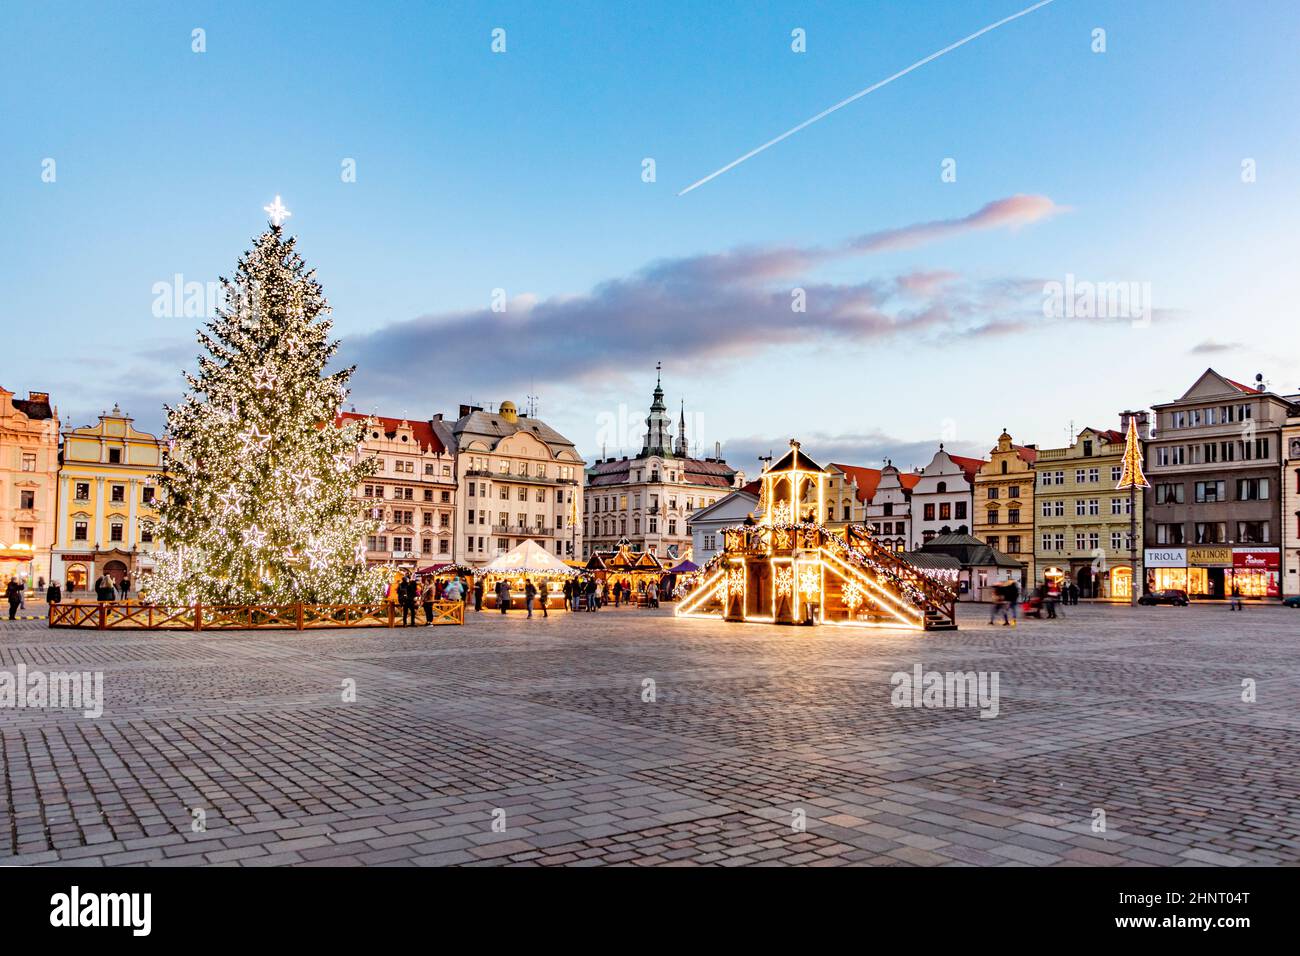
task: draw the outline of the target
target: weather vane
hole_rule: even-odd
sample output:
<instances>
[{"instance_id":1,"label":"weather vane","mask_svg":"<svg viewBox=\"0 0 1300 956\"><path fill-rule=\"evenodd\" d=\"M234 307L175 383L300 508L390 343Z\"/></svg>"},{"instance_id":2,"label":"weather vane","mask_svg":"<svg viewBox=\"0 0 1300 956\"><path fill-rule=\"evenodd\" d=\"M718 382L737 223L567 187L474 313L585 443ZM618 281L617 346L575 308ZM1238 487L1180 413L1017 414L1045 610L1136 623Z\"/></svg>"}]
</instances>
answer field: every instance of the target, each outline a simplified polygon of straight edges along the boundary
<instances>
[{"instance_id":1,"label":"weather vane","mask_svg":"<svg viewBox=\"0 0 1300 956\"><path fill-rule=\"evenodd\" d=\"M270 218L271 223L275 226L281 226L284 220L291 217L292 213L282 204L281 197L277 194L272 204L264 207Z\"/></svg>"}]
</instances>

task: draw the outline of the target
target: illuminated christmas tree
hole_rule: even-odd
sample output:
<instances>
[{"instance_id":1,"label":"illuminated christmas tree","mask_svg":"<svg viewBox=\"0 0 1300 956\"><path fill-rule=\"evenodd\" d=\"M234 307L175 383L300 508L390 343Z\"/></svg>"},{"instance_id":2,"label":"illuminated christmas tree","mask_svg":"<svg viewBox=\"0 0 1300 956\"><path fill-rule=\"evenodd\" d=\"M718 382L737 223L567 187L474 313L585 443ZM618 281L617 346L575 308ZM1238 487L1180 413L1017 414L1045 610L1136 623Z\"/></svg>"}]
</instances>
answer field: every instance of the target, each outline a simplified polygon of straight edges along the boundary
<instances>
[{"instance_id":1,"label":"illuminated christmas tree","mask_svg":"<svg viewBox=\"0 0 1300 956\"><path fill-rule=\"evenodd\" d=\"M160 604L351 604L380 599L384 585L384 571L365 567L364 537L375 529L353 497L359 480L374 473L375 461L358 456L360 423L335 427L353 368L325 373L339 343L330 339L329 307L318 283L281 228L287 214L278 198L268 209L272 224L240 259L233 279L222 279L226 303L197 335L207 354L199 356L198 374L185 373L189 388L180 405L167 408L169 445L159 485L161 494L159 536L165 550L143 590L145 598Z\"/></svg>"}]
</instances>

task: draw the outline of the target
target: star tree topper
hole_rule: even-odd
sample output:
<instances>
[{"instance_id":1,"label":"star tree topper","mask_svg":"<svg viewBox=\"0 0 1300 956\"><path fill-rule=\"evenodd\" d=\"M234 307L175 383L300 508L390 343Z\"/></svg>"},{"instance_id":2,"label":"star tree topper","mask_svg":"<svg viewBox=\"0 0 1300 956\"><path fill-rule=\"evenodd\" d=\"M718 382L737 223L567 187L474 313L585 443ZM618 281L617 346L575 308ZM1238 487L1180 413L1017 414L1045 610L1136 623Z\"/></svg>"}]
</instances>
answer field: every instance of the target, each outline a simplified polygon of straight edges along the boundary
<instances>
[{"instance_id":1,"label":"star tree topper","mask_svg":"<svg viewBox=\"0 0 1300 956\"><path fill-rule=\"evenodd\" d=\"M272 204L264 207L264 211L268 213L270 221L273 225L278 227L282 225L285 219L291 217L292 213L282 204L280 195L277 194Z\"/></svg>"}]
</instances>

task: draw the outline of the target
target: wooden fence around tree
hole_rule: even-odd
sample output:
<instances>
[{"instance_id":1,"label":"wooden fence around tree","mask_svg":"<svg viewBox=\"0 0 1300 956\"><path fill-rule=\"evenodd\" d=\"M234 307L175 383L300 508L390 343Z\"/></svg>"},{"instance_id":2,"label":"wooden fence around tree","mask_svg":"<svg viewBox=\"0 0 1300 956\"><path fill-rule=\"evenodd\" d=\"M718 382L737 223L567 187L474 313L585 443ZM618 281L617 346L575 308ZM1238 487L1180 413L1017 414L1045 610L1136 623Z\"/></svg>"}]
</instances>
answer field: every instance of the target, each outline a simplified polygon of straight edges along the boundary
<instances>
[{"instance_id":1,"label":"wooden fence around tree","mask_svg":"<svg viewBox=\"0 0 1300 956\"><path fill-rule=\"evenodd\" d=\"M401 626L401 607L389 602L342 605L305 604L164 606L127 602L77 603L50 605L49 626L55 628L166 630L184 631L267 629L310 630L314 629ZM464 603L460 601L436 601L433 605L433 624L464 624ZM417 607L417 621L423 618L423 604Z\"/></svg>"}]
</instances>

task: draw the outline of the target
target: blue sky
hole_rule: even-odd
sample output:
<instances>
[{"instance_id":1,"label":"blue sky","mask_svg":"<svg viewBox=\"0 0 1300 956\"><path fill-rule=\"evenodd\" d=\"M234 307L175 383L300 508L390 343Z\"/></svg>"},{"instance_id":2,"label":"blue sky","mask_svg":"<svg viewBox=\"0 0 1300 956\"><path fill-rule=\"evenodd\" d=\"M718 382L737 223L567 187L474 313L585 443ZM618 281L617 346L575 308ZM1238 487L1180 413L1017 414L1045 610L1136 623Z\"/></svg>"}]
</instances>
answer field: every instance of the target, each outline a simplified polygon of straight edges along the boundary
<instances>
[{"instance_id":1,"label":"blue sky","mask_svg":"<svg viewBox=\"0 0 1300 956\"><path fill-rule=\"evenodd\" d=\"M1300 389L1295 343L1300 149L1295 109L1300 11L1293 2L1057 2L984 36L847 107L682 198L677 191L787 128L945 45L1028 5L1029 0L918 3L488 3L8 5L0 38L0 231L1 385L50 391L72 425L119 401L150 428L182 387L178 369L194 354L193 319L153 315L155 282L225 275L265 222L262 207L278 192L294 214L288 225L330 296L344 357L359 364L353 399L358 410L423 417L467 402L539 397L540 413L594 458L622 404L642 416L660 359L670 402L684 396L701 440L752 472L756 453L799 436L816 455L859 463L922 464L941 437L962 451L986 451L1004 425L1021 441L1060 445L1071 423L1113 427L1118 410L1176 397L1209 364L1240 380L1262 371L1277 389ZM1042 317L1042 286L1070 274L1092 282L1150 283L1154 321ZM809 312L795 318L786 304L794 287L808 290ZM511 297L505 318L486 311L496 288ZM507 53L491 53L491 30L506 29ZM807 53L790 51L793 28L807 31ZM193 28L206 30L207 53L191 52ZM357 182L340 181L343 159L356 159ZM655 158L657 182L641 181L643 158ZM941 182L943 159L956 159L957 181ZM44 158L57 161L57 181L41 182ZM1106 29L1106 53L1091 51L1095 27ZM1241 182L1245 158L1256 161L1257 182Z\"/></svg>"}]
</instances>

